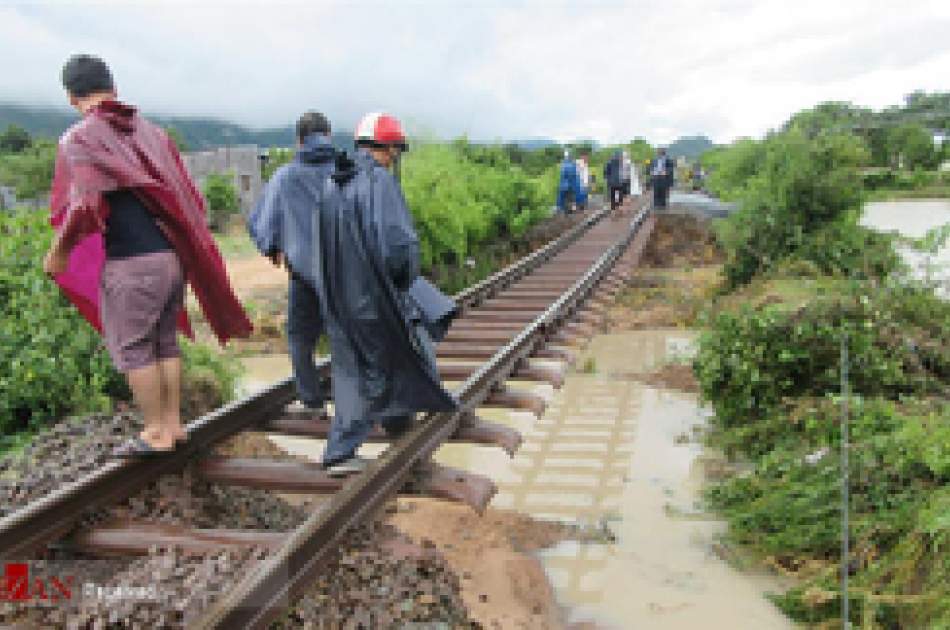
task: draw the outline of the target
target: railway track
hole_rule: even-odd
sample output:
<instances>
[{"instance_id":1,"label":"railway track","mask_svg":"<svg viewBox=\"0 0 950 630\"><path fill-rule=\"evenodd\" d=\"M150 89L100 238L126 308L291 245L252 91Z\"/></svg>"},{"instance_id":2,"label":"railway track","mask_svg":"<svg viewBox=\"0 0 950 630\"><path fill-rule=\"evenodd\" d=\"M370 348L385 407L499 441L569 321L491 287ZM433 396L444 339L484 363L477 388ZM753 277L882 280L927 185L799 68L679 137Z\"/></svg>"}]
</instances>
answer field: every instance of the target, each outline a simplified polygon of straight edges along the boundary
<instances>
[{"instance_id":1,"label":"railway track","mask_svg":"<svg viewBox=\"0 0 950 630\"><path fill-rule=\"evenodd\" d=\"M331 423L327 416L285 413L284 406L295 398L293 384L289 378L197 419L188 426L188 443L165 458L113 462L0 519L0 560L22 560L53 543L66 544L89 554L145 554L151 546L178 546L189 551L211 550L229 545L257 545L271 549L269 556L189 625L201 628L264 628L321 569L350 529L372 518L389 498L405 492L465 503L481 513L496 491L493 481L482 476L433 464L430 455L447 440L498 446L513 455L522 441L516 430L478 419L477 408L489 406L516 408L543 414L545 400L531 393L506 387L509 380L547 381L558 388L563 381L563 372L550 361L573 362L573 348L595 333L612 295L622 286L625 272L613 269L623 256L632 265L644 247L655 222L649 207L645 205L623 219L609 218L604 210L595 213L551 243L455 296L462 312L436 351L443 380L453 382L461 407L458 412L424 415L361 474L345 478L329 477L315 464L251 458L209 457L210 448L243 431L262 431L324 439ZM131 496L162 475L176 472L190 465L209 482L281 491L331 495L293 533L236 530L189 530L141 522L102 525L74 532L78 520L90 509L108 506ZM384 434L375 431L370 440L385 441ZM328 360L318 366L329 377Z\"/></svg>"}]
</instances>

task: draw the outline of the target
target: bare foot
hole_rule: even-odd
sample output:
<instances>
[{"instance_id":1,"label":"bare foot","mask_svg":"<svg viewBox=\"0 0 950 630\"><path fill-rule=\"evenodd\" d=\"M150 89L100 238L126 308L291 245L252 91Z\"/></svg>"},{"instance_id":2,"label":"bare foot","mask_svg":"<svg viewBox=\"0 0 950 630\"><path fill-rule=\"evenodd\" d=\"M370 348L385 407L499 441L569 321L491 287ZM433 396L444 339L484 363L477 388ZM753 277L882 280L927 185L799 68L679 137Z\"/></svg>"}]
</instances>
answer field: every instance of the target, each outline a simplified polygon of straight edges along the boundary
<instances>
[{"instance_id":1,"label":"bare foot","mask_svg":"<svg viewBox=\"0 0 950 630\"><path fill-rule=\"evenodd\" d=\"M145 430L140 433L139 437L154 449L165 450L172 448L174 445L174 440L169 436L164 435L161 431Z\"/></svg>"}]
</instances>

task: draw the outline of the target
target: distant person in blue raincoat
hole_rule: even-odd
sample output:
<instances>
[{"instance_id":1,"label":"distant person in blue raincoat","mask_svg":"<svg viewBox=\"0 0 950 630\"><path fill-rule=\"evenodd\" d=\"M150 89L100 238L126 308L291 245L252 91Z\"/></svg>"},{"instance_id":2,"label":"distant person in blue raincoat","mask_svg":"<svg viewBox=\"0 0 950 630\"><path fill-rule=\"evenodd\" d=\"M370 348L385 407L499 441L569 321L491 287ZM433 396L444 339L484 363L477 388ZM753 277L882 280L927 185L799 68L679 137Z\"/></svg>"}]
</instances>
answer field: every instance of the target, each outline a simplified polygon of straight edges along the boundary
<instances>
[{"instance_id":1,"label":"distant person in blue raincoat","mask_svg":"<svg viewBox=\"0 0 950 630\"><path fill-rule=\"evenodd\" d=\"M580 185L577 167L576 163L571 159L568 151L564 151L564 159L561 164L557 198L557 206L560 212L566 214L571 213L573 204L578 200L580 194Z\"/></svg>"},{"instance_id":2,"label":"distant person in blue raincoat","mask_svg":"<svg viewBox=\"0 0 950 630\"><path fill-rule=\"evenodd\" d=\"M343 475L361 471L368 462L356 454L376 422L393 438L408 429L416 411L450 411L457 408L457 401L441 385L434 348L426 324L427 303L434 303L436 313L451 309L451 303L439 307L440 298L429 291L417 292L420 269L419 241L400 184L390 171L407 145L399 121L387 114L369 114L359 123L356 133L357 152L353 161L340 155L333 177L327 182L314 232L315 248L314 268L330 342L334 414L322 462L329 475Z\"/></svg>"},{"instance_id":3,"label":"distant person in blue raincoat","mask_svg":"<svg viewBox=\"0 0 950 630\"><path fill-rule=\"evenodd\" d=\"M305 407L313 409L323 408L327 393L322 391L314 359L317 342L324 329L312 261L314 255L313 222L325 184L333 170L336 153L330 142L330 125L324 114L309 112L301 116L296 125L297 151L293 161L278 168L267 184L260 200L248 219L247 228L259 251L277 265L286 267L289 273L287 336L298 397Z\"/></svg>"}]
</instances>

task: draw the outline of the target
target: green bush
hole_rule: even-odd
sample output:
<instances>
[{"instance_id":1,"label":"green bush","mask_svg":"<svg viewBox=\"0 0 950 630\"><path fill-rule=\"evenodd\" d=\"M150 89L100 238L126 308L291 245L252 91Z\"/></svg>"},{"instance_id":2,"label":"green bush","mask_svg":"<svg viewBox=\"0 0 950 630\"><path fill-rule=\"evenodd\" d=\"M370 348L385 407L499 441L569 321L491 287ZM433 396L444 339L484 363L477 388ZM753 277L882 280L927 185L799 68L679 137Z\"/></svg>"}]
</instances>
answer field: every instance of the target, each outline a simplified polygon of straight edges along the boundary
<instances>
[{"instance_id":1,"label":"green bush","mask_svg":"<svg viewBox=\"0 0 950 630\"><path fill-rule=\"evenodd\" d=\"M233 176L229 173L211 173L206 177L202 189L207 205L209 225L213 229L218 230L225 227L230 217L238 212L240 208L238 195L233 182Z\"/></svg>"},{"instance_id":2,"label":"green bush","mask_svg":"<svg viewBox=\"0 0 950 630\"><path fill-rule=\"evenodd\" d=\"M0 154L0 184L11 186L15 189L16 196L21 200L29 200L41 197L50 190L54 172L56 149L57 145L54 141L43 139L36 139L29 145L14 153Z\"/></svg>"},{"instance_id":3,"label":"green bush","mask_svg":"<svg viewBox=\"0 0 950 630\"><path fill-rule=\"evenodd\" d=\"M772 414L788 397L821 395L838 389L841 337L847 331L849 341L851 385L855 393L869 396L880 395L922 394L950 391L950 305L924 289L894 287L888 290L875 290L860 284L837 295L827 295L793 310L771 303L759 308L744 306L737 311L722 311L711 321L709 329L702 334L694 368L704 397L713 404L718 425L728 427L753 422Z\"/></svg>"},{"instance_id":4,"label":"green bush","mask_svg":"<svg viewBox=\"0 0 950 630\"><path fill-rule=\"evenodd\" d=\"M950 480L950 452L943 446L950 443L949 404L921 402L896 403L879 398L866 400L852 399L850 419L849 504L851 546L854 552L852 585L857 589L904 594L919 592L932 595L930 613L916 607L880 607L877 621L933 618L936 614L946 615L950 568L944 546L950 542L950 521L936 507L947 508L947 491ZM711 486L706 493L711 505L728 518L732 537L789 566L801 565L804 557L816 560L833 570L813 577L807 583L809 587L836 591L834 568L840 551L841 517L840 402L829 398L816 404L806 422L811 428L758 458L754 473ZM809 603L808 588L797 588L778 600L783 610L801 620L815 622L841 613L837 605ZM933 606L943 601L943 613Z\"/></svg>"},{"instance_id":5,"label":"green bush","mask_svg":"<svg viewBox=\"0 0 950 630\"><path fill-rule=\"evenodd\" d=\"M7 434L41 424L68 413L79 411L101 411L108 408L110 395L121 395L127 392L123 379L113 368L98 335L67 302L57 287L42 271L42 260L53 236L44 212L24 212L0 215L0 308L0 365L5 366L0 382L0 433Z\"/></svg>"},{"instance_id":6,"label":"green bush","mask_svg":"<svg viewBox=\"0 0 950 630\"><path fill-rule=\"evenodd\" d=\"M230 401L235 397L239 378L243 372L240 362L229 352L222 353L210 345L192 342L185 338L180 338L183 365L181 403L183 419L189 419L205 413Z\"/></svg>"},{"instance_id":7,"label":"green bush","mask_svg":"<svg viewBox=\"0 0 950 630\"><path fill-rule=\"evenodd\" d=\"M867 150L859 139L846 134L825 134L812 138L794 130L769 136L761 142L743 141L715 155L717 167L710 179L713 189L738 202L741 209L723 222L728 225L720 229L727 255L724 273L727 288L733 288L749 282L757 273L768 270L790 255L809 255L817 250L804 248L813 235L829 225L837 224L839 232L857 229L863 191L858 169L867 159ZM839 261L848 272L854 255ZM825 257L826 263L834 259Z\"/></svg>"},{"instance_id":8,"label":"green bush","mask_svg":"<svg viewBox=\"0 0 950 630\"><path fill-rule=\"evenodd\" d=\"M855 622L864 614L887 627L936 627L950 619L946 544L950 544L950 520L937 511L946 504L950 473L950 305L925 287L887 286L837 280L822 284L824 291L790 293L785 301L770 294L756 306L747 304L718 312L701 338L694 366L703 394L716 411L708 441L731 456L751 460L752 470L707 488L707 501L728 519L730 536L799 574L801 585L775 598L777 605L798 620L816 623L841 615L835 568L841 540L841 459L840 340L847 331L849 352L850 518ZM903 603L861 599L864 592L912 596Z\"/></svg>"},{"instance_id":9,"label":"green bush","mask_svg":"<svg viewBox=\"0 0 950 630\"><path fill-rule=\"evenodd\" d=\"M477 253L480 247L497 239L510 239L522 236L528 227L549 215L555 196L557 177L556 165L552 164L542 176L532 178L519 167L511 164L506 152L498 147L472 146L461 140L451 145L437 144L420 145L404 157L402 185L420 236L423 266L428 269L437 264L456 264Z\"/></svg>"},{"instance_id":10,"label":"green bush","mask_svg":"<svg viewBox=\"0 0 950 630\"><path fill-rule=\"evenodd\" d=\"M0 446L14 440L17 432L30 432L66 415L109 410L114 400L127 400L131 397L124 377L115 370L103 346L101 338L66 300L59 289L42 271L42 259L52 239L46 212L0 213L0 363L5 368L0 375ZM185 343L183 347L184 361L184 388L186 397L196 380L201 380L208 395L199 398L219 405L233 397L236 374L229 358L199 345Z\"/></svg>"}]
</instances>

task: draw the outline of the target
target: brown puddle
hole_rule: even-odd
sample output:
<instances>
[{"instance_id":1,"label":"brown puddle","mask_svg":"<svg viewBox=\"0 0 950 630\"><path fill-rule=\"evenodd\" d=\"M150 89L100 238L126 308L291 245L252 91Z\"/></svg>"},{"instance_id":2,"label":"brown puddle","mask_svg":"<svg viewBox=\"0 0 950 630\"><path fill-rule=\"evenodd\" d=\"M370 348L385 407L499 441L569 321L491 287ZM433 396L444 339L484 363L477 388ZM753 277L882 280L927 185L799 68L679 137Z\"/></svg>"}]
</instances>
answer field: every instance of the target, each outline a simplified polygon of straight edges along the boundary
<instances>
[{"instance_id":1,"label":"brown puddle","mask_svg":"<svg viewBox=\"0 0 950 630\"><path fill-rule=\"evenodd\" d=\"M725 525L700 511L699 498L704 478L704 462L717 460L697 443L696 432L707 421L696 395L655 388L631 378L632 374L651 372L668 362L686 360L693 350L693 334L674 329L627 332L597 336L590 344L559 392L547 385L509 382L509 387L530 388L551 402L539 421L531 413L482 408L480 417L520 429L526 441L513 460L500 449L447 443L436 454L437 461L491 477L500 487L492 506L511 509L536 517L586 525L616 541L608 543L564 542L539 553L559 603L569 611L569 622L589 622L607 628L739 628L774 629L796 627L763 596L768 590L779 591L785 586L770 576L746 574L724 562L717 540ZM290 372L287 358L263 357L248 365L248 385L269 382ZM290 453L316 458L322 451L322 442L276 436L271 439ZM360 453L372 457L386 446L368 444Z\"/></svg>"},{"instance_id":2,"label":"brown puddle","mask_svg":"<svg viewBox=\"0 0 950 630\"><path fill-rule=\"evenodd\" d=\"M687 360L693 351L693 333L673 329L640 331L597 336L577 364L581 373L570 374L560 392L547 391L551 405L539 421L529 413L482 409L480 416L521 429L526 441L513 461L497 449L449 444L438 451L438 461L491 476L501 487L492 506L516 510L538 518L580 523L616 539L608 544L566 541L539 554L561 605L569 610L569 620L613 628L768 628L795 628L763 595L770 590L781 591L782 585L769 576L744 574L721 559L717 540L725 525L702 512L699 503L705 461L718 459L698 445L695 431L707 421L695 395L654 388L636 381L629 375L654 371L666 362Z\"/></svg>"}]
</instances>

